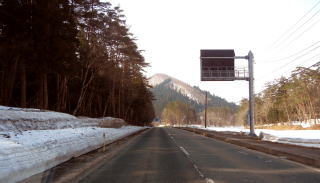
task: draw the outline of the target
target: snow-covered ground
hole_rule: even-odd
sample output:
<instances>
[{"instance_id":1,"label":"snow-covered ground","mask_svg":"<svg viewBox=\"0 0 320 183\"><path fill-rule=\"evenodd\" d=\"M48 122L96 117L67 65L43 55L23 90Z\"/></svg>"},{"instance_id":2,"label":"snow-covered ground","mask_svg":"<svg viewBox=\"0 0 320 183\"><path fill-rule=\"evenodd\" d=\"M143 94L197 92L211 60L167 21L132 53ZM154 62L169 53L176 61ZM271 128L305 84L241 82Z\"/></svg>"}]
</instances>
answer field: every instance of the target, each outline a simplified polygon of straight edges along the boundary
<instances>
[{"instance_id":1,"label":"snow-covered ground","mask_svg":"<svg viewBox=\"0 0 320 183\"><path fill-rule=\"evenodd\" d=\"M259 126L265 127L280 126L301 126L303 128L308 128L314 126L312 125L316 125L320 124L320 119L309 119L311 120L303 121L298 121L284 122L272 124L256 125Z\"/></svg>"},{"instance_id":2,"label":"snow-covered ground","mask_svg":"<svg viewBox=\"0 0 320 183\"><path fill-rule=\"evenodd\" d=\"M100 121L112 120L115 118L102 118L98 119L90 118L80 118L67 114L49 111L42 111L38 109L28 109L12 108L0 106L0 182L7 183L16 182L35 174L44 171L57 165L71 158L91 151L111 142L129 135L144 128L145 127L125 126L118 128L100 128L98 125Z\"/></svg>"},{"instance_id":3,"label":"snow-covered ground","mask_svg":"<svg viewBox=\"0 0 320 183\"><path fill-rule=\"evenodd\" d=\"M262 140L271 141L275 142L293 144L303 146L320 148L320 130L280 130L260 129L256 129L255 132L258 136L262 137ZM206 128L206 130L217 131L239 132L249 133L250 130L243 127L213 127L211 126ZM191 125L193 126L188 126L191 127L196 128L205 129L203 126L199 125Z\"/></svg>"}]
</instances>

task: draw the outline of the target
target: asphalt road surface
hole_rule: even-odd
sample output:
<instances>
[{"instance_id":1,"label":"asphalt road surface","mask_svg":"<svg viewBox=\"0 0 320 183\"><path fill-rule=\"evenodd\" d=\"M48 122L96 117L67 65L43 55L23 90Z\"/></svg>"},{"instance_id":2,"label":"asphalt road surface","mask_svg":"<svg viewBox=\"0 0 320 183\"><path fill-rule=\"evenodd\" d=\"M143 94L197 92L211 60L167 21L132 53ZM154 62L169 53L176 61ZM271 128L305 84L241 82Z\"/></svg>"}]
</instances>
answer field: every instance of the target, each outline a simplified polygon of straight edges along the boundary
<instances>
[{"instance_id":1,"label":"asphalt road surface","mask_svg":"<svg viewBox=\"0 0 320 183\"><path fill-rule=\"evenodd\" d=\"M320 170L289 161L282 157L275 157L209 138L205 137L189 132L173 128L153 128L143 133L137 137L118 154L79 182L88 183L88 182L101 183L107 182L114 183L145 183L171 183L203 182L226 183L311 183L320 183Z\"/></svg>"}]
</instances>

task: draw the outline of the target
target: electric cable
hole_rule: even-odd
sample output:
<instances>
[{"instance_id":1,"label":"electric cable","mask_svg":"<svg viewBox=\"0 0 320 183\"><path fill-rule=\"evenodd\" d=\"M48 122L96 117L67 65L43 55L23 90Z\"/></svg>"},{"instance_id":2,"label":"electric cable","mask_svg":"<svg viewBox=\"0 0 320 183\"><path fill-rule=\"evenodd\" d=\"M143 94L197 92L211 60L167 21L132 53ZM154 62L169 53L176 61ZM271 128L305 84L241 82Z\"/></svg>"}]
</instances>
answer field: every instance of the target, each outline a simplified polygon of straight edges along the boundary
<instances>
[{"instance_id":1,"label":"electric cable","mask_svg":"<svg viewBox=\"0 0 320 183\"><path fill-rule=\"evenodd\" d=\"M298 39L304 34L317 24L320 22L320 19L319 19L306 29L300 34L297 36L287 44L286 43L285 47L289 47L290 46L292 42L296 41Z\"/></svg>"},{"instance_id":2,"label":"electric cable","mask_svg":"<svg viewBox=\"0 0 320 183\"><path fill-rule=\"evenodd\" d=\"M309 49L310 48L311 48L319 43L320 43L320 41L318 41L309 46L291 55L284 57L276 59L268 60L266 60L264 61L270 63L277 62L288 59L297 55L298 55L303 52Z\"/></svg>"},{"instance_id":3,"label":"electric cable","mask_svg":"<svg viewBox=\"0 0 320 183\"><path fill-rule=\"evenodd\" d=\"M272 71L266 74L259 77L257 78L261 79L265 78L268 74L269 76L269 73L273 73L278 71L285 67L286 66L298 60L304 56L307 55L313 51L319 48L320 48L320 46L316 47L308 52L295 58L296 59L289 61L291 62L288 62ZM307 59L308 60L310 60L316 58L318 56L320 56L320 54L317 54L317 55ZM303 61L305 61L304 59Z\"/></svg>"},{"instance_id":4,"label":"electric cable","mask_svg":"<svg viewBox=\"0 0 320 183\"><path fill-rule=\"evenodd\" d=\"M291 32L292 33L288 35L290 36L284 36L287 34L303 20L308 14L320 4L320 1L318 1L313 7L298 20L295 24L285 31L286 32L282 34L273 45L277 45L275 44L278 43L281 39L280 45L278 45L278 47L289 38L297 31L300 29L314 17L320 12L320 10L319 10L314 14L307 20L301 25L294 30L295 31ZM283 37L285 37L285 39L283 41L282 38Z\"/></svg>"}]
</instances>

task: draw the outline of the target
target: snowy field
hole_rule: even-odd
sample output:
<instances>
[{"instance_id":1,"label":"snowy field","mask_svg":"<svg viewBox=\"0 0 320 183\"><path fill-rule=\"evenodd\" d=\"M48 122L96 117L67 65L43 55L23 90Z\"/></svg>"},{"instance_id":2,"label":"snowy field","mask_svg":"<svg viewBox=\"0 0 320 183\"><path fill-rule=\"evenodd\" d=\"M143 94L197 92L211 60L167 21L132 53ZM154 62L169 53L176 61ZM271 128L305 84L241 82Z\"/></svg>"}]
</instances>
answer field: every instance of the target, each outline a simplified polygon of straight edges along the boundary
<instances>
[{"instance_id":1,"label":"snowy field","mask_svg":"<svg viewBox=\"0 0 320 183\"><path fill-rule=\"evenodd\" d=\"M260 129L256 129L255 132L259 137L262 137L262 140L271 141L275 142L293 144L303 146L320 148L320 130L280 130ZM250 130L243 127L213 127L211 126L206 128L206 130L217 131L239 132L249 133ZM191 125L193 126L188 126L194 128L205 129L204 126L198 125Z\"/></svg>"},{"instance_id":2,"label":"snowy field","mask_svg":"<svg viewBox=\"0 0 320 183\"><path fill-rule=\"evenodd\" d=\"M90 118L80 118L67 114L49 111L41 111L37 109L29 109L11 108L0 106L0 182L5 183L16 182L24 179L30 176L44 171L70 159L93 150L138 131L145 127L125 126L118 128L102 128L98 127L99 121L114 120L114 118L102 118L98 119Z\"/></svg>"}]
</instances>

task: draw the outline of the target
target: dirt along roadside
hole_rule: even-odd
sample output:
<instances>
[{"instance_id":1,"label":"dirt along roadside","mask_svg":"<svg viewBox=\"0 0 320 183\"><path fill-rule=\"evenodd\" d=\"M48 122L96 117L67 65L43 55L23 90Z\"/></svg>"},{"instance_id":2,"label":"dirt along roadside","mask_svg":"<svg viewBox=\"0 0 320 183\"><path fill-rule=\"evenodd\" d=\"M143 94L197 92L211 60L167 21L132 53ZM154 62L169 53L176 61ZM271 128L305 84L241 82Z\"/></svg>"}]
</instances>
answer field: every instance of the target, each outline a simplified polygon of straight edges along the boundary
<instances>
[{"instance_id":1,"label":"dirt along roadside","mask_svg":"<svg viewBox=\"0 0 320 183\"><path fill-rule=\"evenodd\" d=\"M77 157L75 157L61 164L46 171L32 176L20 182L21 183L38 183L42 182L59 183L68 183L77 182L103 164L109 159L116 155L124 146L132 141L136 137L140 134L150 129L149 128L145 128L121 139L116 140L100 148L90 152Z\"/></svg>"},{"instance_id":2,"label":"dirt along roadside","mask_svg":"<svg viewBox=\"0 0 320 183\"><path fill-rule=\"evenodd\" d=\"M233 132L224 132L210 131L199 129L182 127L178 129L182 129L199 134L229 143L245 147L254 150L281 157L297 162L318 168L320 168L320 148L306 147L288 144L260 140L258 137L254 137L246 135L241 133Z\"/></svg>"}]
</instances>

